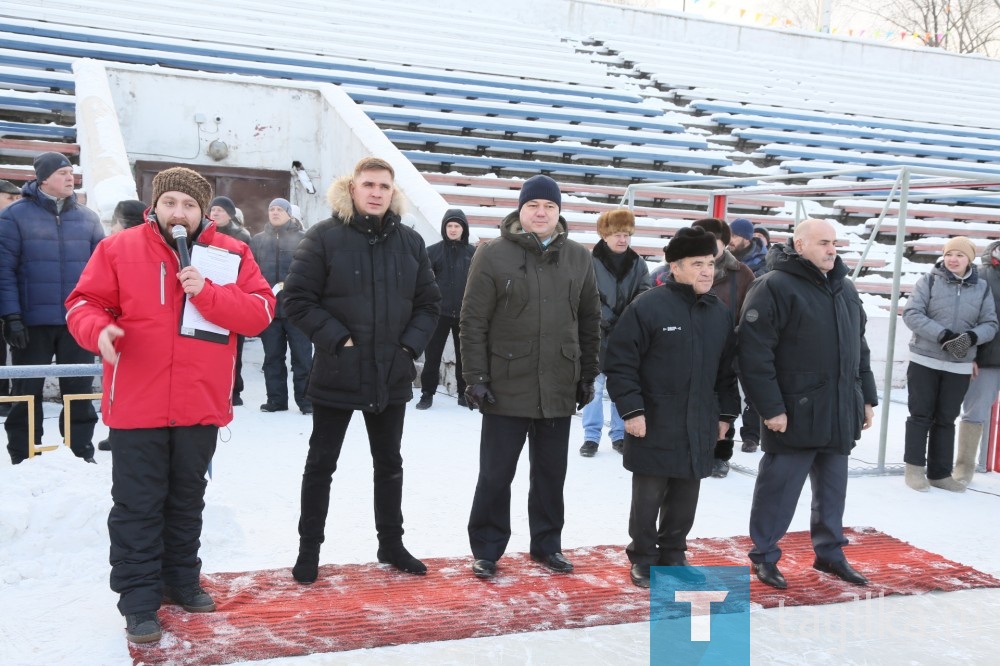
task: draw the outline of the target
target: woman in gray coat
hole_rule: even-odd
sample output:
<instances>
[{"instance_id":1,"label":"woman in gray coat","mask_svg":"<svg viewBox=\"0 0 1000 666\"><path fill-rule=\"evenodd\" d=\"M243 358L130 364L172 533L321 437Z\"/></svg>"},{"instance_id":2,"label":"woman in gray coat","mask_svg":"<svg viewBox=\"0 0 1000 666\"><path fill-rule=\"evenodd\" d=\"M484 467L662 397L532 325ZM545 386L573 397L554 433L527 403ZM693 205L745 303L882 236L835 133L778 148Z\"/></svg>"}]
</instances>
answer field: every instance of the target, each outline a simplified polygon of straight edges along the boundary
<instances>
[{"instance_id":1,"label":"woman in gray coat","mask_svg":"<svg viewBox=\"0 0 1000 666\"><path fill-rule=\"evenodd\" d=\"M913 334L910 344L910 361L907 371L909 417L906 424L904 461L906 465L905 482L913 490L926 491L932 486L955 492L964 492L965 486L951 477L954 448L955 423L970 380L976 355L975 346L992 340L998 329L996 309L988 284L980 278L977 269L972 263L975 257L975 247L967 237L954 237L945 244L943 256L928 273L920 278L904 309L903 321Z\"/></svg>"}]
</instances>

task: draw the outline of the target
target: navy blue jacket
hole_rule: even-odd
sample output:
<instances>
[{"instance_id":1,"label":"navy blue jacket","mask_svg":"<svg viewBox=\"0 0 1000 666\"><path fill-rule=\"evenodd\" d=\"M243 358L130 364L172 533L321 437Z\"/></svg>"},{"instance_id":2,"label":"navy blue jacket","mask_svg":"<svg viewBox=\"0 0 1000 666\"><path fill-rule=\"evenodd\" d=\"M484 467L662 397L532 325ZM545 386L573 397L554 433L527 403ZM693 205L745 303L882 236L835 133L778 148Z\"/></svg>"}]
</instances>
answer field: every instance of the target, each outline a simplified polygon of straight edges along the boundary
<instances>
[{"instance_id":1,"label":"navy blue jacket","mask_svg":"<svg viewBox=\"0 0 1000 666\"><path fill-rule=\"evenodd\" d=\"M289 272L296 248L305 235L300 222L292 217L284 226L276 227L268 223L263 231L253 236L250 246L255 259L264 277L272 288L279 283L283 283ZM284 291L280 290L276 295L277 304L274 318L284 318Z\"/></svg>"},{"instance_id":2,"label":"navy blue jacket","mask_svg":"<svg viewBox=\"0 0 1000 666\"><path fill-rule=\"evenodd\" d=\"M64 303L76 285L97 244L104 238L104 230L96 213L78 204L74 194L65 201L61 213L57 213L55 201L40 192L37 181L31 181L22 188L22 198L0 212L0 316L20 313L25 326L66 325L66 308Z\"/></svg>"},{"instance_id":3,"label":"navy blue jacket","mask_svg":"<svg viewBox=\"0 0 1000 666\"><path fill-rule=\"evenodd\" d=\"M427 251L441 295L441 316L455 319L459 319L470 266L475 249L469 242L469 230L466 215L459 209L448 209L441 226L441 233L443 240L428 247ZM463 227L463 235L457 240L449 240L445 231L447 223L452 221L457 222Z\"/></svg>"}]
</instances>

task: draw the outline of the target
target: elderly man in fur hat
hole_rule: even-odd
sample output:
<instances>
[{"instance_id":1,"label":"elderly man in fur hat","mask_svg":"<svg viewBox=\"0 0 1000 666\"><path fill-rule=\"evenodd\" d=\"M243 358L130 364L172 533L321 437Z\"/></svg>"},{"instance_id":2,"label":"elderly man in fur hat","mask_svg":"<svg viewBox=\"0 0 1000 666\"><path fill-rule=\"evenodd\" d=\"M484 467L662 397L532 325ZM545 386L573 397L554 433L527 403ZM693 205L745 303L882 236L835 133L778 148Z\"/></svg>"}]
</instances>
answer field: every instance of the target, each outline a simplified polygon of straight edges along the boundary
<instances>
[{"instance_id":1,"label":"elderly man in fur hat","mask_svg":"<svg viewBox=\"0 0 1000 666\"><path fill-rule=\"evenodd\" d=\"M638 295L651 286L647 264L630 246L630 241L635 228L635 216L628 208L602 212L597 221L597 230L602 239L593 247L593 261L598 289L601 301L601 343L599 361L602 368L609 337L626 306ZM597 453L604 423L604 395L605 376L602 372L595 380L595 397L582 409L582 417L585 441L580 450L580 456L592 457ZM624 424L612 402L610 409L610 428L609 433L614 451L622 453L624 444Z\"/></svg>"},{"instance_id":2,"label":"elderly man in fur hat","mask_svg":"<svg viewBox=\"0 0 1000 666\"><path fill-rule=\"evenodd\" d=\"M91 353L99 353L104 360L102 416L110 431L113 472L111 493L114 503L108 518L112 589L119 594L118 610L126 617L128 639L135 643L155 642L161 638L161 626L156 613L164 600L191 612L213 612L216 602L200 586L201 561L199 551L207 471L217 445L219 428L232 422L231 391L237 334L258 335L273 318L275 299L248 247L220 233L206 216L212 187L201 175L182 166L162 171L153 178L151 204L144 223L102 240L66 302L68 328L80 345ZM196 265L202 246L218 248L238 262L235 280L223 285L205 277ZM206 320L228 330L222 341L212 342L180 333L182 310L193 305ZM195 243L194 265L181 267L177 243ZM173 237L175 226L185 229L187 240Z\"/></svg>"},{"instance_id":3,"label":"elderly man in fur hat","mask_svg":"<svg viewBox=\"0 0 1000 666\"><path fill-rule=\"evenodd\" d=\"M715 235L700 228L681 228L670 241L665 254L671 271L664 284L639 296L623 313L609 341L604 368L609 392L625 422L624 467L632 473L632 496L627 554L631 563L631 579L637 587L650 587L650 566L687 566L686 538L694 522L701 480L711 475L715 443L725 435L739 411L740 400L734 368L735 340L733 318L728 309L712 292L717 247Z\"/></svg>"},{"instance_id":4,"label":"elderly man in fur hat","mask_svg":"<svg viewBox=\"0 0 1000 666\"><path fill-rule=\"evenodd\" d=\"M363 413L374 465L374 502L378 560L409 574L424 575L427 567L403 546L401 439L407 402L413 398L414 360L423 352L437 324L440 296L424 242L418 233L401 223L403 197L394 184L394 172L389 162L370 156L359 161L352 174L336 179L327 194L334 216L311 226L296 249L284 286L285 315L315 344L313 363L306 394L313 406L313 425L302 483L298 557L291 573L299 583L308 584L317 579L320 548L324 540L331 483L349 423L356 410Z\"/></svg>"}]
</instances>

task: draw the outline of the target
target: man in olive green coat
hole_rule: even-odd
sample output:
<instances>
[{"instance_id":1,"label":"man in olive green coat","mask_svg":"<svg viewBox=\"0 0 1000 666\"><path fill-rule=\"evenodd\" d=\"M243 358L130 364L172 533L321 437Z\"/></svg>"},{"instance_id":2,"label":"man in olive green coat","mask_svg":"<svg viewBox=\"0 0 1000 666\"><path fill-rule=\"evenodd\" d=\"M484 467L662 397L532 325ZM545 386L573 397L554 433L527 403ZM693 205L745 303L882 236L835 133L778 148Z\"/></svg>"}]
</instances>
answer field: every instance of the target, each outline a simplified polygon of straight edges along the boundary
<instances>
[{"instance_id":1,"label":"man in olive green coat","mask_svg":"<svg viewBox=\"0 0 1000 666\"><path fill-rule=\"evenodd\" d=\"M519 195L519 210L507 216L501 226L501 236L480 248L473 257L461 313L460 340L468 406L483 413L480 453L480 471L468 528L474 557L473 572L479 577L492 579L510 538L510 488L524 441L528 438L531 469L529 497L530 552L533 558L554 572L570 573L574 566L561 554L561 532L564 522L563 486L566 475L570 418L593 398L600 340L600 303L590 251L567 237L565 220L560 216L561 196L557 183L545 175L526 180Z\"/></svg>"}]
</instances>

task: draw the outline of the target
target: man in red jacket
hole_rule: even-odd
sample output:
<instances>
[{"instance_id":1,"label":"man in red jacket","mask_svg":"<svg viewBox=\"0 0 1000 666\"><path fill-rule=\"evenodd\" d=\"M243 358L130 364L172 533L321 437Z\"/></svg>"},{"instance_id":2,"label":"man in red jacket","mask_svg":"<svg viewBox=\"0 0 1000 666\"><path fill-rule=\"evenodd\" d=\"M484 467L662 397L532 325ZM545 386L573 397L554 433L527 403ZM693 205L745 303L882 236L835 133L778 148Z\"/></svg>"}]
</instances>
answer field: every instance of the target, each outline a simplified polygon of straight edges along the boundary
<instances>
[{"instance_id":1,"label":"man in red jacket","mask_svg":"<svg viewBox=\"0 0 1000 666\"><path fill-rule=\"evenodd\" d=\"M138 644L159 640L162 631L156 613L163 600L180 605L189 612L214 612L215 601L201 588L199 551L207 469L214 453L219 428L232 420L231 400L236 356L236 335L257 336L273 319L275 297L246 245L220 233L212 221L205 219L212 186L195 171L177 166L159 173L153 180L152 204L144 223L103 240L97 248L66 302L68 329L81 346L104 357L102 416L109 429L113 463L112 507L109 517L111 588L121 596L117 607L126 618L128 639ZM179 267L178 241L227 250L238 264L234 281L207 279L196 266ZM213 341L180 333L183 310L194 306L206 321L226 330ZM176 225L186 229L187 241L174 239L171 231Z\"/></svg>"}]
</instances>

